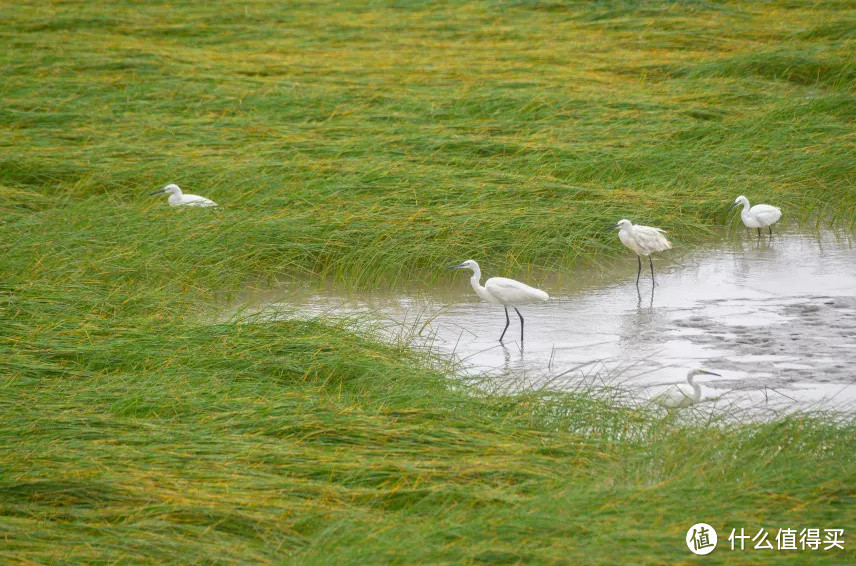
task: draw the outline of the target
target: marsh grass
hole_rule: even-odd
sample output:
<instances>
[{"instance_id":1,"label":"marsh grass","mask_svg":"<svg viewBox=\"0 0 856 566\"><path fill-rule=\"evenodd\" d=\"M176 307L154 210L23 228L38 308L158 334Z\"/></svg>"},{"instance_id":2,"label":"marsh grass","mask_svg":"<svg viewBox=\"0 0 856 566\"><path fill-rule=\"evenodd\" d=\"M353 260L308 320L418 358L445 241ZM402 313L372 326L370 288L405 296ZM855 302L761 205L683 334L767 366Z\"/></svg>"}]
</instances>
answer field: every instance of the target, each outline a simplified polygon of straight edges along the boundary
<instances>
[{"instance_id":1,"label":"marsh grass","mask_svg":"<svg viewBox=\"0 0 856 566\"><path fill-rule=\"evenodd\" d=\"M386 345L329 321L218 319L223 301L247 283L283 278L328 280L357 289L418 285L438 279L449 261L473 256L489 271L561 271L617 253L620 244L601 228L622 217L670 228L681 246L698 241L726 221L724 210L737 194L782 205L792 222L816 219L852 227L856 199L853 151L854 94L852 3L682 3L605 1L596 3L240 3L3 3L0 60L0 255L0 558L7 562L64 563L169 562L591 562L659 563L689 560L683 541L688 526L702 519L718 528L845 528L845 541L854 533L854 426L820 414L726 427L673 419L581 392L480 395L401 343ZM145 194L171 181L223 204L218 210L173 210ZM803 552L798 558L837 565L853 559L853 544L844 551ZM745 551L738 559L747 563L790 560L789 552Z\"/></svg>"},{"instance_id":2,"label":"marsh grass","mask_svg":"<svg viewBox=\"0 0 856 566\"><path fill-rule=\"evenodd\" d=\"M233 11L191 6L113 4L106 18L103 8L72 5L39 10L25 3L8 4L2 94L3 153L0 179L5 205L14 215L63 206L92 217L91 208L129 207L153 215L143 195L171 180L225 205L217 218L235 230L216 229L221 248L204 241L207 256L244 251L240 266L268 274L318 275L360 289L435 279L437 266L464 255L523 269L531 264L559 271L620 248L601 229L621 217L666 226L686 242L706 237L707 226L724 222L726 207L738 193L782 204L793 222L822 210L824 219L852 224L853 191L854 51L847 5L732 5L611 2L558 6L525 3L424 6L380 4L367 9L249 3ZM180 221L162 228L163 238L186 245L199 227Z\"/></svg>"}]
</instances>

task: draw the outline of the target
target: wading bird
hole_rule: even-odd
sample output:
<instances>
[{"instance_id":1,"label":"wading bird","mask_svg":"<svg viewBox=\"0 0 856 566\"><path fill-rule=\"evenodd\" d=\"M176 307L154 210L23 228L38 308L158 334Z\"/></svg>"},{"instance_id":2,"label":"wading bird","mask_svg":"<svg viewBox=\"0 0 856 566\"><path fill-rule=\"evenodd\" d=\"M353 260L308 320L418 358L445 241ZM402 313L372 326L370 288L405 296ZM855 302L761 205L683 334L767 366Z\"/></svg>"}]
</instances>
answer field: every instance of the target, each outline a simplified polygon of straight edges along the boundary
<instances>
[{"instance_id":1,"label":"wading bird","mask_svg":"<svg viewBox=\"0 0 856 566\"><path fill-rule=\"evenodd\" d=\"M651 254L671 249L671 244L663 234L664 230L648 226L634 225L628 220L623 219L608 229L620 229L619 236L622 243L637 254L638 266L636 285L638 286L642 268L641 256L648 256L652 279L652 286L654 282L654 272Z\"/></svg>"},{"instance_id":2,"label":"wading bird","mask_svg":"<svg viewBox=\"0 0 856 566\"><path fill-rule=\"evenodd\" d=\"M219 205L207 198L191 194L184 194L177 184L170 184L165 187L150 194L149 196L165 193L170 193L168 201L170 206L174 207L179 206L208 207L215 207Z\"/></svg>"},{"instance_id":3,"label":"wading bird","mask_svg":"<svg viewBox=\"0 0 856 566\"><path fill-rule=\"evenodd\" d=\"M745 196L741 195L736 198L734 203L729 207L729 211L739 205L743 205L740 215L744 224L748 229L757 228L759 240L761 235L761 228L768 227L770 236L772 236L772 225L780 219L782 214L781 210L777 207L765 204L758 204L751 207L749 201Z\"/></svg>"},{"instance_id":4,"label":"wading bird","mask_svg":"<svg viewBox=\"0 0 856 566\"><path fill-rule=\"evenodd\" d=\"M521 347L523 343L524 320L516 306L549 300L549 295L545 292L515 280L501 277L494 277L487 280L482 287L480 283L481 275L480 268L477 262L473 260L468 260L462 263L449 267L449 269L469 269L474 272L470 280L473 289L480 298L493 304L501 304L505 307L506 325L499 339L501 343L510 324L508 306L512 306L519 316L521 324Z\"/></svg>"},{"instance_id":5,"label":"wading bird","mask_svg":"<svg viewBox=\"0 0 856 566\"><path fill-rule=\"evenodd\" d=\"M697 375L707 375L720 376L720 374L701 369L696 369L691 371L687 375L687 380L689 385L683 384L676 384L668 390L653 398L656 403L666 408L679 408L688 407L698 402L701 397L701 386L692 380Z\"/></svg>"}]
</instances>

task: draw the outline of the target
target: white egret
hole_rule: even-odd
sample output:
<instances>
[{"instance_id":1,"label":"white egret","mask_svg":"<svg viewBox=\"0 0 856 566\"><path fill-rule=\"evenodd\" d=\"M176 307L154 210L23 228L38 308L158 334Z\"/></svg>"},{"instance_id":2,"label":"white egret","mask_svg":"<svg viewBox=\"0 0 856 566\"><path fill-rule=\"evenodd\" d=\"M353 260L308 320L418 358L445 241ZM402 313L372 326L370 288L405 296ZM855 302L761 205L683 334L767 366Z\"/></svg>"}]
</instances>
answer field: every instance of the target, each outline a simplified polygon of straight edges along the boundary
<instances>
[{"instance_id":1,"label":"white egret","mask_svg":"<svg viewBox=\"0 0 856 566\"><path fill-rule=\"evenodd\" d=\"M701 369L696 369L691 371L687 375L687 381L689 385L685 384L677 384L653 398L656 403L668 409L688 407L698 402L701 397L701 386L692 380L697 375L707 375L720 376L720 374Z\"/></svg>"},{"instance_id":2,"label":"white egret","mask_svg":"<svg viewBox=\"0 0 856 566\"><path fill-rule=\"evenodd\" d=\"M741 195L736 198L734 203L729 207L729 211L739 205L743 205L741 212L741 218L744 224L748 229L757 228L759 240L761 235L761 228L768 227L770 236L772 236L772 225L778 221L782 215L781 209L777 207L765 204L758 204L754 206L750 206L750 202L745 196Z\"/></svg>"},{"instance_id":3,"label":"white egret","mask_svg":"<svg viewBox=\"0 0 856 566\"><path fill-rule=\"evenodd\" d=\"M468 260L462 263L449 267L449 269L469 269L474 272L470 280L473 289L480 298L494 304L501 304L505 307L506 325L498 341L502 342L510 323L507 307L512 306L519 316L521 324L521 347L523 342L524 320L516 306L520 305L547 301L549 297L548 293L515 280L501 277L494 277L487 280L482 287L480 283L481 275L480 268L477 262L473 260Z\"/></svg>"},{"instance_id":4,"label":"white egret","mask_svg":"<svg viewBox=\"0 0 856 566\"><path fill-rule=\"evenodd\" d=\"M219 205L207 198L191 194L184 194L177 184L170 184L165 187L150 194L149 196L165 193L171 193L168 201L170 206L174 207L181 206L206 207L215 207Z\"/></svg>"},{"instance_id":5,"label":"white egret","mask_svg":"<svg viewBox=\"0 0 856 566\"><path fill-rule=\"evenodd\" d=\"M649 257L652 281L654 285L654 269L651 254L671 249L671 243L663 236L664 230L652 227L640 225L633 225L628 219L623 219L608 229L620 229L619 236L622 243L637 254L638 266L636 285L638 285L642 267L641 256Z\"/></svg>"}]
</instances>

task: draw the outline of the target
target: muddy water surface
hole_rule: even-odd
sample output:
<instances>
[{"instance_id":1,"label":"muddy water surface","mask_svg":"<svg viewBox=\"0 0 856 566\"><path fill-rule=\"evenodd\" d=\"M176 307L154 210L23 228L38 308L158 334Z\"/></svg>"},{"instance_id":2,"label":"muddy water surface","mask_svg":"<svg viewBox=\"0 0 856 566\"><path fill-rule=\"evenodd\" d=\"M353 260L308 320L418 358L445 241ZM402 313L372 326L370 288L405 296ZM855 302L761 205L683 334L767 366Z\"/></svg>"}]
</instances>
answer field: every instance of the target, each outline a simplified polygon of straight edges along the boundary
<instances>
[{"instance_id":1,"label":"muddy water surface","mask_svg":"<svg viewBox=\"0 0 856 566\"><path fill-rule=\"evenodd\" d=\"M284 291L290 310L307 315L348 315L358 313L383 324L390 336L410 336L415 344L428 347L458 361L461 373L490 376L513 387L578 387L581 382L619 383L643 399L684 378L688 370L701 367L723 375L698 379L703 386L703 402L710 406L787 408L830 408L853 411L856 406L856 247L848 236L785 234L759 240L745 236L713 249L655 260L657 286L653 288L646 269L638 289L635 284L636 262L632 256L610 268L609 273L579 271L565 293L552 292L549 303L520 307L525 320L525 344L519 345L519 322L514 314L503 346L497 341L505 323L503 307L479 302L468 286L468 273L448 272L459 284L452 290L410 295L344 295Z\"/></svg>"}]
</instances>

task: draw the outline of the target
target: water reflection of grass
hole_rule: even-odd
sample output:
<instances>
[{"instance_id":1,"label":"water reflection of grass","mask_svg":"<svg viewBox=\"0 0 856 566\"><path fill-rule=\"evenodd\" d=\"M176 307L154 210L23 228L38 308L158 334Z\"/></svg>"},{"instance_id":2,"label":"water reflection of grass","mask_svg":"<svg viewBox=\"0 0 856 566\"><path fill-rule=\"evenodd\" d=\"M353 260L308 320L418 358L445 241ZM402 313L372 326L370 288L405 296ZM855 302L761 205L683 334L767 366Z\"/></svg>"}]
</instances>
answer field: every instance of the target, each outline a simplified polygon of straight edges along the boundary
<instances>
[{"instance_id":1,"label":"water reflection of grass","mask_svg":"<svg viewBox=\"0 0 856 566\"><path fill-rule=\"evenodd\" d=\"M551 5L529 2L494 4L279 5L45 4L4 4L0 179L2 426L0 430L0 556L9 561L59 562L154 561L424 561L663 562L685 558L684 531L700 519L716 526L841 528L853 532L853 425L802 417L726 429L673 421L587 395L479 396L401 347L383 346L330 324L297 321L200 323L217 301L251 278L324 277L365 289L429 281L450 258L486 257L485 268L562 270L621 248L602 227L623 216L669 227L687 242L704 236L738 192L784 205L792 218L829 210L837 220L854 207L852 17L847 4L641 4ZM176 211L140 196L171 180L224 204L219 211ZM812 559L843 563L848 553L813 553ZM758 552L740 558L783 561L789 555Z\"/></svg>"}]
</instances>

